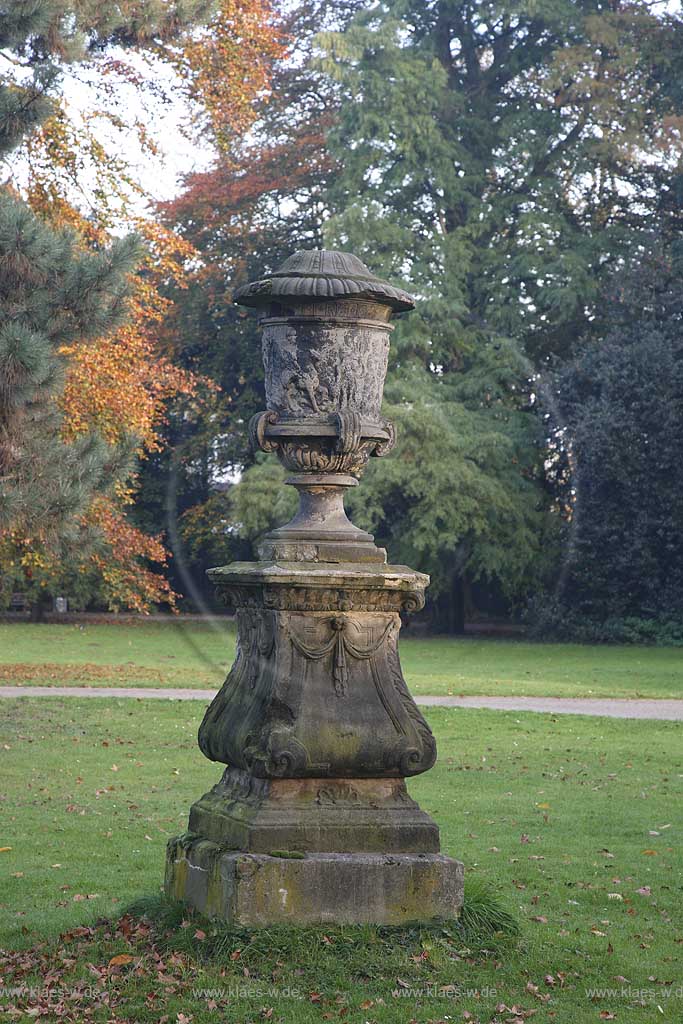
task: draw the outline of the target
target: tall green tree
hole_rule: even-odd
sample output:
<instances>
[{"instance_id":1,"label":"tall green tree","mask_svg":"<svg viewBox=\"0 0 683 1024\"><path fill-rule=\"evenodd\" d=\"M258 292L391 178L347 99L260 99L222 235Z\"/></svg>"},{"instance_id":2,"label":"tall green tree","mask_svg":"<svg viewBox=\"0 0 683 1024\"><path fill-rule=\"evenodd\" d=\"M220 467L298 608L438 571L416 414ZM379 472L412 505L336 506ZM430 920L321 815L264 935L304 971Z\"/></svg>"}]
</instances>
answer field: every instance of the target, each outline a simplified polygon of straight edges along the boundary
<instances>
[{"instance_id":1,"label":"tall green tree","mask_svg":"<svg viewBox=\"0 0 683 1024\"><path fill-rule=\"evenodd\" d=\"M343 32L321 34L322 67L339 84L342 104L328 144L342 166L329 195L333 213L325 231L328 244L358 252L377 273L402 280L419 298L418 310L396 332L390 393L404 395L395 414L405 430L393 471L394 498L374 506L366 484L356 495L383 535L401 551L405 536L398 494L415 495L416 475L409 454L421 435L433 437L422 463L425 493L433 476L432 500L421 502L429 544L412 559L435 573L440 623L463 623L446 596L455 592L460 608L469 582L484 575L520 597L538 580L542 551L548 551L540 466L539 373L551 353L568 355L587 332L598 332L600 285L657 224L679 216L671 197L681 156L679 75L683 50L683 17L673 13L659 15L646 2L602 5L589 0L482 4L464 0L383 0L359 12ZM470 442L497 453L480 460L481 476L473 475ZM497 528L481 529L487 501L491 517L508 508Z\"/></svg>"},{"instance_id":2,"label":"tall green tree","mask_svg":"<svg viewBox=\"0 0 683 1024\"><path fill-rule=\"evenodd\" d=\"M655 246L650 254L614 280L604 296L605 318L610 325L599 344L589 343L555 374L552 431L555 455L553 462L556 502L564 521L564 556L554 590L535 602L535 630L542 635L603 641L655 640L683 644L683 549L680 527L683 516L683 467L680 456L683 435L683 242L671 246Z\"/></svg>"},{"instance_id":3,"label":"tall green tree","mask_svg":"<svg viewBox=\"0 0 683 1024\"><path fill-rule=\"evenodd\" d=\"M329 140L334 155L343 158L332 196L335 213L327 237L352 246L386 274L406 278L423 300L420 317L402 337L421 360L456 371L463 352L493 334L512 336L531 359L569 350L590 324L602 283L650 230L665 206L673 216L681 155L683 13L661 13L645 0L604 4L591 0L474 3L469 0L382 0L360 12L343 32L323 34L324 68L343 88L338 123Z\"/></svg>"}]
</instances>

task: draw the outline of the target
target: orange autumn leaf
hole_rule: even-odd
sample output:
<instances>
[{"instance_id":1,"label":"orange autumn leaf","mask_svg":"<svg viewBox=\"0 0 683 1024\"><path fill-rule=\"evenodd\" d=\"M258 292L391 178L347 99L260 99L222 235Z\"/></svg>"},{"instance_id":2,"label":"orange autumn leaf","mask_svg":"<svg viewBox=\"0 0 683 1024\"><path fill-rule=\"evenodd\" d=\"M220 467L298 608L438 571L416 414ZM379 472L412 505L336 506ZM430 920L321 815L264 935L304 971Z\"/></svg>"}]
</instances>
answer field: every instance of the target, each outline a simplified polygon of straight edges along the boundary
<instances>
[{"instance_id":1,"label":"orange autumn leaf","mask_svg":"<svg viewBox=\"0 0 683 1024\"><path fill-rule=\"evenodd\" d=\"M112 957L109 961L108 966L110 967L119 966L123 966L132 963L134 960L134 956L127 954L119 954Z\"/></svg>"},{"instance_id":2,"label":"orange autumn leaf","mask_svg":"<svg viewBox=\"0 0 683 1024\"><path fill-rule=\"evenodd\" d=\"M219 0L216 13L206 31L188 39L175 57L170 57L181 77L186 83L191 98L204 106L216 141L224 149L232 137L244 133L256 119L255 102L269 96L273 61L285 56L286 48L284 36L269 0Z\"/></svg>"}]
</instances>

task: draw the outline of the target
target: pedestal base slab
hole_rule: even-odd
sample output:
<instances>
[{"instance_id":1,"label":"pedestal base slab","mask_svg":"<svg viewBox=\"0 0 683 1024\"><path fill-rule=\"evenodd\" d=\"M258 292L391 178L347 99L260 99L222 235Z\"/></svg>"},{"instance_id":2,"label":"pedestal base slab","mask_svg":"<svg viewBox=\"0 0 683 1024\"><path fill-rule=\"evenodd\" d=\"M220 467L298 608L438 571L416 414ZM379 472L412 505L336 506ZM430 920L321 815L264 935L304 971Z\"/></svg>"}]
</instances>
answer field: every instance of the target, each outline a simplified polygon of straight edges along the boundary
<instances>
[{"instance_id":1,"label":"pedestal base slab","mask_svg":"<svg viewBox=\"0 0 683 1024\"><path fill-rule=\"evenodd\" d=\"M437 824L408 796L404 779L257 779L238 769L228 768L219 783L191 807L188 830L227 849L270 854L274 851L354 853L439 853L439 834Z\"/></svg>"},{"instance_id":2,"label":"pedestal base slab","mask_svg":"<svg viewBox=\"0 0 683 1024\"><path fill-rule=\"evenodd\" d=\"M457 919L463 900L463 864L440 854L313 853L275 856L230 851L214 843L189 834L170 840L168 845L165 889L171 898L187 903L205 915L246 926L257 927L278 924L369 923L392 925L421 921Z\"/></svg>"}]
</instances>

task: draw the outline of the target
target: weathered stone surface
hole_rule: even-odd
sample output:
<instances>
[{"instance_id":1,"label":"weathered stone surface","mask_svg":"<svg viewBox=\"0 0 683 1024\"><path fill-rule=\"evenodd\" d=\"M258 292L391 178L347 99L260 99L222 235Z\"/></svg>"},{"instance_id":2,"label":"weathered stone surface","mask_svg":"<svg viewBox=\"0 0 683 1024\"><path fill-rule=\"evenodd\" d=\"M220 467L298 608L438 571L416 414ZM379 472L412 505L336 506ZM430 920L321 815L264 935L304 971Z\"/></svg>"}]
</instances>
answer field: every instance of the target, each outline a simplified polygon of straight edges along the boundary
<instances>
[{"instance_id":1,"label":"weathered stone surface","mask_svg":"<svg viewBox=\"0 0 683 1024\"><path fill-rule=\"evenodd\" d=\"M282 417L314 417L348 409L355 410L372 422L379 423L382 392L388 361L390 324L379 321L350 319L343 302L337 302L335 310L327 310L325 318L302 316L265 319L263 327L263 351L266 380L266 396L268 407Z\"/></svg>"},{"instance_id":2,"label":"weathered stone surface","mask_svg":"<svg viewBox=\"0 0 683 1024\"><path fill-rule=\"evenodd\" d=\"M277 924L372 923L394 925L420 921L452 920L458 917L463 902L463 865L440 854L308 853L303 855L284 850L277 856L227 851L218 845L190 835L169 841L167 857L166 891L170 897L189 903L207 916L246 926L259 927Z\"/></svg>"},{"instance_id":3,"label":"weathered stone surface","mask_svg":"<svg viewBox=\"0 0 683 1024\"><path fill-rule=\"evenodd\" d=\"M258 547L260 559L267 560L318 562L329 562L331 568L337 563L368 562L386 564L386 551L375 546L373 536L359 529L347 519L342 496L346 487L358 484L354 478L320 474L317 484L311 474L304 480L299 476L287 480L300 491L300 508L289 524L275 530L263 538ZM311 523L315 523L315 536L311 535Z\"/></svg>"},{"instance_id":4,"label":"weathered stone surface","mask_svg":"<svg viewBox=\"0 0 683 1024\"><path fill-rule=\"evenodd\" d=\"M279 268L268 277L240 287L235 291L235 301L243 305L259 307L272 307L278 304L288 307L293 301L313 304L318 301L323 309L327 307L328 301L344 297L356 299L367 298L375 301L384 309L386 318L391 310L406 311L414 308L414 300L406 292L378 278L353 254L328 250L300 250L291 255Z\"/></svg>"},{"instance_id":5,"label":"weathered stone surface","mask_svg":"<svg viewBox=\"0 0 683 1024\"><path fill-rule=\"evenodd\" d=\"M392 314L413 308L414 303L408 294L375 277L355 256L344 253L317 250L297 252L271 277L237 290L236 301L265 308L267 314L262 321L267 411L254 416L250 428L253 447L277 454L284 467L298 475L288 481L298 488L302 500L295 520L265 538L261 557L284 557L297 560L384 561L387 555L347 521L343 508L343 490L357 482L371 456L385 455L394 445L394 428L381 414L383 389L387 368Z\"/></svg>"},{"instance_id":6,"label":"weathered stone surface","mask_svg":"<svg viewBox=\"0 0 683 1024\"><path fill-rule=\"evenodd\" d=\"M361 778L404 777L426 771L435 762L436 750L432 733L409 693L401 671L397 643L401 623L398 608L422 603L425 577L400 567L324 566L289 564L239 565L212 573L212 578L237 609L238 640L236 660L226 682L207 711L199 733L199 745L207 757L248 771L258 778Z\"/></svg>"},{"instance_id":7,"label":"weathered stone surface","mask_svg":"<svg viewBox=\"0 0 683 1024\"><path fill-rule=\"evenodd\" d=\"M188 830L227 848L264 853L280 850L331 852L380 852L439 853L439 835L436 823L410 798L403 779L261 779L241 770L228 767L219 783L191 807Z\"/></svg>"},{"instance_id":8,"label":"weathered stone surface","mask_svg":"<svg viewBox=\"0 0 683 1024\"><path fill-rule=\"evenodd\" d=\"M238 607L244 604L259 605L262 601L267 607L294 610L318 610L326 608L343 611L358 610L416 611L424 607L424 591L429 582L429 576L401 565L372 565L348 563L341 564L308 562L304 565L297 562L268 560L260 562L235 562L228 566L207 570L209 578L225 601Z\"/></svg>"}]
</instances>

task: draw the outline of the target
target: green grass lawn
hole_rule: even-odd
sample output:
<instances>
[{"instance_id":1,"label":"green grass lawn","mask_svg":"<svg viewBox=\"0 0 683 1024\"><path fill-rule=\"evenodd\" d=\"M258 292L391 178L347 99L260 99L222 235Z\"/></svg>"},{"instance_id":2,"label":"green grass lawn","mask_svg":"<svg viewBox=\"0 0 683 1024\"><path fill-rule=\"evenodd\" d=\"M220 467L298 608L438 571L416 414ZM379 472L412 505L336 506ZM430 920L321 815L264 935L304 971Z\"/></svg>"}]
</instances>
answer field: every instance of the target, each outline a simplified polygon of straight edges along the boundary
<instances>
[{"instance_id":1,"label":"green grass lawn","mask_svg":"<svg viewBox=\"0 0 683 1024\"><path fill-rule=\"evenodd\" d=\"M0 701L1 835L0 945L17 952L0 955L2 986L35 985L34 996L0 995L0 1007L21 1006L13 1019L30 1020L45 1003L45 982L59 989L60 1006L43 1020L241 1024L266 1020L295 1024L339 1020L354 1024L424 1024L449 1021L579 1024L609 1019L624 1022L682 1021L683 1015L682 845L683 746L679 724L449 709L429 711L441 754L434 770L410 782L411 792L440 823L444 851L464 860L468 879L495 893L520 922L520 937L467 941L454 929L337 928L230 932L188 917L171 931L126 919L112 925L130 900L160 892L166 838L185 828L189 804L218 778L220 768L203 759L194 740L203 708L170 701L48 699Z\"/></svg>"},{"instance_id":2,"label":"green grass lawn","mask_svg":"<svg viewBox=\"0 0 683 1024\"><path fill-rule=\"evenodd\" d=\"M563 644L540 644L511 640L410 636L409 629L400 643L405 677L416 695L517 695L542 696L683 698L683 649L646 647ZM198 622L179 619L163 623L85 625L33 625L21 623L0 624L0 682L9 684L133 686L219 688L234 655L235 626L229 621Z\"/></svg>"}]
</instances>

